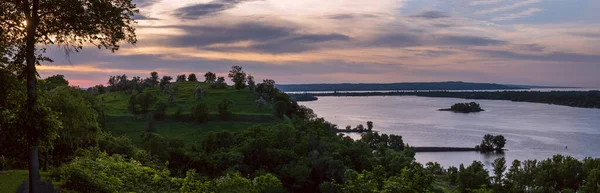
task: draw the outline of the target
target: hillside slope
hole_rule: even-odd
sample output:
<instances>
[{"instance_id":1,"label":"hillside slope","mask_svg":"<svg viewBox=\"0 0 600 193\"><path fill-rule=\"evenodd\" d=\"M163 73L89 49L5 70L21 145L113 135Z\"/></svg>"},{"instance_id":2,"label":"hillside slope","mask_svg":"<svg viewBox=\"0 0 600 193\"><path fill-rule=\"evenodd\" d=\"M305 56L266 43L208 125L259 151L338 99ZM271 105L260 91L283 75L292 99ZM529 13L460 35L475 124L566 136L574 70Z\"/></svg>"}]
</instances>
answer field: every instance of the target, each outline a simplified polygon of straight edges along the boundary
<instances>
[{"instance_id":1,"label":"hillside slope","mask_svg":"<svg viewBox=\"0 0 600 193\"><path fill-rule=\"evenodd\" d=\"M273 108L268 104L260 109L255 105L256 96L248 89L237 90L231 87L224 89L210 89L208 83L194 82L177 82L169 84L177 86L172 103L168 103L169 94L163 91L158 87L146 88L143 92L149 92L157 98L155 102L162 102L167 103L167 118L164 120L155 120L154 125L160 135L171 138L178 138L183 140L184 142L192 144L209 131L218 131L227 130L232 131L244 129L254 125L261 125L265 124L269 125L280 122L273 114ZM128 102L131 95L125 92L110 92L97 96L104 106L106 118L106 129L116 135L125 135L131 138L134 142L139 143L147 123L147 118L142 115L135 115L128 111ZM207 123L200 124L189 119L194 105L200 102L204 103L208 105L208 111L211 117ZM228 100L232 102L230 109L233 114L232 120L222 121L217 118L218 106L223 100ZM197 99L195 89L197 85L201 85L205 91L204 96L202 100ZM182 118L175 118L174 115L179 107L182 111ZM154 111L154 105L152 105L151 111Z\"/></svg>"}]
</instances>

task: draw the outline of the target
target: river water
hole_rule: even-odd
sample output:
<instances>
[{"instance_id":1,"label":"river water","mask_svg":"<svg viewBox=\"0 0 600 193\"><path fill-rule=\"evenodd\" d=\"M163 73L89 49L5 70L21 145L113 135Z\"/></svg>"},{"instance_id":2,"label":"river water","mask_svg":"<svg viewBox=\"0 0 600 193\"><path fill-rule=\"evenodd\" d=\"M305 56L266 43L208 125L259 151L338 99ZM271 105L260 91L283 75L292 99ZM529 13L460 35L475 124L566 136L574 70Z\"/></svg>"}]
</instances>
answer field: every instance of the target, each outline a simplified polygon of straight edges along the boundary
<instances>
[{"instance_id":1,"label":"river water","mask_svg":"<svg viewBox=\"0 0 600 193\"><path fill-rule=\"evenodd\" d=\"M530 159L545 159L557 154L569 155L579 159L586 157L600 157L600 109L590 109L534 103L491 100L469 100L454 98L436 98L409 96L376 96L374 97L319 97L319 100L299 103L312 109L321 117L343 128L347 125L355 126L359 124L366 125L366 121L373 121L375 130L381 133L394 134L403 136L404 142L412 146L472 147L480 143L484 134L504 135L507 140L506 149L509 149L503 154L481 154L477 152L449 152L417 153L415 157L417 161L423 164L430 161L440 163L443 167L458 166L462 163L468 165L475 160L483 162L489 170L494 159L504 156L509 164L515 159L523 160ZM437 110L443 108L447 108L456 103L473 101L479 103L485 112L465 114ZM354 138L360 138L359 134L348 134Z\"/></svg>"}]
</instances>

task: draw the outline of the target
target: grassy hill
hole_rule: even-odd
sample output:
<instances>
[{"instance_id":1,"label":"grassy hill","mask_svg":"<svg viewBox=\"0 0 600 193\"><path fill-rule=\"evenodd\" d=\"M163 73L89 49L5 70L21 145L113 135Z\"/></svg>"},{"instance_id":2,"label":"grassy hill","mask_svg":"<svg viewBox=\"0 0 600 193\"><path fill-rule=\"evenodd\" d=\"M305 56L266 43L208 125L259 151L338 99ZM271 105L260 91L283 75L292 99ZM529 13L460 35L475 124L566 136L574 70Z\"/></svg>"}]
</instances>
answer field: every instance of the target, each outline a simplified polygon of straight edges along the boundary
<instances>
[{"instance_id":1,"label":"grassy hill","mask_svg":"<svg viewBox=\"0 0 600 193\"><path fill-rule=\"evenodd\" d=\"M273 108L269 104L259 109L255 104L256 96L248 89L237 90L231 87L224 89L210 89L209 84L198 82L177 82L170 85L176 85L177 89L174 95L174 101L170 104L167 103L169 97L168 93L161 91L159 87L146 88L144 92L149 92L156 96L156 102L162 101L168 104L167 112L168 118L164 120L159 120L155 121L154 125L157 129L159 134L165 137L170 137L182 139L186 143L193 144L207 132L227 130L232 131L241 130L253 125L269 125L282 122L273 115ZM106 120L106 129L116 135L125 135L131 138L134 142L139 143L145 128L147 120L145 116L135 115L128 111L128 103L130 94L123 92L110 92L98 96L98 99L103 102L105 108ZM197 85L201 85L205 89L205 93L202 102L208 105L208 111L211 117L207 123L202 124L194 122L189 119L194 105L200 102L196 95L195 89ZM225 99L232 102L230 108L233 115L232 119L227 121L222 121L216 118L218 104ZM183 119L175 119L173 116L176 112L178 108L182 108Z\"/></svg>"}]
</instances>

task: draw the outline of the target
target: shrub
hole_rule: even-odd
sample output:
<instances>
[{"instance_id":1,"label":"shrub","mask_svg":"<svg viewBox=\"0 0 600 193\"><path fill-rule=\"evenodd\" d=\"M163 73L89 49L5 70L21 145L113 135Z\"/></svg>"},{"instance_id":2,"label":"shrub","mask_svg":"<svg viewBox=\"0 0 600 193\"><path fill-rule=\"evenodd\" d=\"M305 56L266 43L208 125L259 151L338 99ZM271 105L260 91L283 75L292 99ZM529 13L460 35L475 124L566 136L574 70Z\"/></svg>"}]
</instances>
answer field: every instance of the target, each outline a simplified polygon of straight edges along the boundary
<instances>
[{"instance_id":1,"label":"shrub","mask_svg":"<svg viewBox=\"0 0 600 193\"><path fill-rule=\"evenodd\" d=\"M202 103L200 103L193 107L192 112L192 119L197 122L199 123L203 123L207 122L209 114L208 113L207 105Z\"/></svg>"},{"instance_id":2,"label":"shrub","mask_svg":"<svg viewBox=\"0 0 600 193\"><path fill-rule=\"evenodd\" d=\"M154 113L154 118L158 120L162 120L162 119L166 118L167 104L163 102L158 102L157 104L156 102Z\"/></svg>"},{"instance_id":3,"label":"shrub","mask_svg":"<svg viewBox=\"0 0 600 193\"><path fill-rule=\"evenodd\" d=\"M91 149L78 152L80 155L76 157L69 163L64 165L54 172L64 182L61 188L69 191L84 192L99 192L103 193L122 192L175 192L175 185L169 176L170 174L168 170L161 170L145 166L139 162L134 160L128 160L120 155L109 156L108 154L97 149Z\"/></svg>"},{"instance_id":4,"label":"shrub","mask_svg":"<svg viewBox=\"0 0 600 193\"><path fill-rule=\"evenodd\" d=\"M232 102L226 99L225 99L220 103L218 105L218 112L219 116L222 120L226 120L229 119L232 114L229 108L232 103Z\"/></svg>"}]
</instances>

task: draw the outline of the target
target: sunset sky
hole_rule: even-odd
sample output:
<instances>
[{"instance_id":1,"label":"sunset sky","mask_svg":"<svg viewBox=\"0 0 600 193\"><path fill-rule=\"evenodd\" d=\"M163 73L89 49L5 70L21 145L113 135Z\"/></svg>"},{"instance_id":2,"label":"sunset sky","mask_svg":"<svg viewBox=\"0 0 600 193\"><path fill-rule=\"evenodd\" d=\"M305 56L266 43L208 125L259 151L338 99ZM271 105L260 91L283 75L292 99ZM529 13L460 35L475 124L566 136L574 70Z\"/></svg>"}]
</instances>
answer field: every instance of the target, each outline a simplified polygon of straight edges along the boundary
<instances>
[{"instance_id":1,"label":"sunset sky","mask_svg":"<svg viewBox=\"0 0 600 193\"><path fill-rule=\"evenodd\" d=\"M140 11L137 27L138 43L134 46L124 46L115 53L90 47L67 57L63 51L51 48L48 54L56 61L39 67L42 77L63 73L72 84L86 87L106 83L109 75L126 74L130 77L136 76L147 77L151 71L157 71L160 76L195 73L201 75L208 71L224 75L232 65L240 65L248 73L260 80L269 78L281 83L404 82L459 81L565 86L600 87L600 0L206 0L136 0Z\"/></svg>"}]
</instances>

